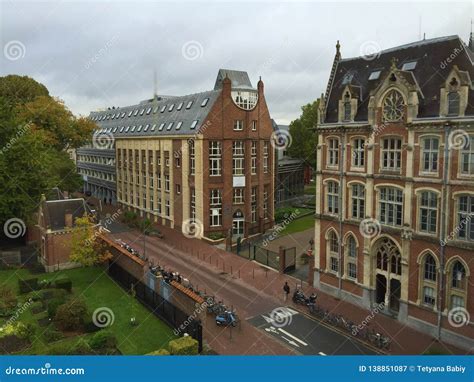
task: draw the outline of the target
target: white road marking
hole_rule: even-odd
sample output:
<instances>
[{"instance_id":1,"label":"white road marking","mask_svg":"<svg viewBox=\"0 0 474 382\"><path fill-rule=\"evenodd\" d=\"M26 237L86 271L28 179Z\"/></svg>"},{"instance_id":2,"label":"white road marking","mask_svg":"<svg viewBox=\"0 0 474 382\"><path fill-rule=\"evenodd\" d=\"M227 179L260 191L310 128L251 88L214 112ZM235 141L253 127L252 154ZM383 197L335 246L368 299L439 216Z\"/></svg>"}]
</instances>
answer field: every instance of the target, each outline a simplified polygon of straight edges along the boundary
<instances>
[{"instance_id":1,"label":"white road marking","mask_svg":"<svg viewBox=\"0 0 474 382\"><path fill-rule=\"evenodd\" d=\"M285 334L296 341L297 341L303 345L304 346L308 346L308 344L298 338L290 333L286 331L281 328L278 328L278 330Z\"/></svg>"},{"instance_id":2,"label":"white road marking","mask_svg":"<svg viewBox=\"0 0 474 382\"><path fill-rule=\"evenodd\" d=\"M283 336L280 336L284 339L290 344L294 346L299 348L300 346L295 342L294 341L287 338Z\"/></svg>"}]
</instances>

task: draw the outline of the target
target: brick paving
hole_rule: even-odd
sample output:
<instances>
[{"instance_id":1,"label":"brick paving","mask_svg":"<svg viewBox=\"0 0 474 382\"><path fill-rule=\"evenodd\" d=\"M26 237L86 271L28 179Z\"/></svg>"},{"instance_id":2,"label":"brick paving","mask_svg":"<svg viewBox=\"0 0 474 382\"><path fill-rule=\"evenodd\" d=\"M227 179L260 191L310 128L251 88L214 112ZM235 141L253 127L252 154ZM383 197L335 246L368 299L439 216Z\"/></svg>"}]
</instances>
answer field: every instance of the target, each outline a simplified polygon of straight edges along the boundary
<instances>
[{"instance_id":1,"label":"brick paving","mask_svg":"<svg viewBox=\"0 0 474 382\"><path fill-rule=\"evenodd\" d=\"M180 272L202 291L215 295L229 305L236 307L242 322L242 328L233 329L231 340L229 330L225 328L217 328L212 319L208 319L204 329L204 336L210 347L220 354L291 354L291 350L279 342L247 323L244 319L267 312L278 306L284 305L282 287L285 281L289 283L292 290L301 282L287 275L282 274L196 239L188 239L176 230L159 226L165 239L147 238L146 254L150 258L164 266ZM391 354L421 354L432 346L449 354L474 354L474 349L469 353L449 345L438 342L431 337L406 326L395 320L382 314L378 314L369 322L371 328L392 338ZM356 323L360 323L370 315L370 311L347 302L341 301L314 288L303 281L302 287L306 295L314 291L318 294L318 303L332 312L339 314ZM138 231L115 233L114 237L126 240L138 249L142 251L143 239ZM302 309L296 305L295 309Z\"/></svg>"}]
</instances>

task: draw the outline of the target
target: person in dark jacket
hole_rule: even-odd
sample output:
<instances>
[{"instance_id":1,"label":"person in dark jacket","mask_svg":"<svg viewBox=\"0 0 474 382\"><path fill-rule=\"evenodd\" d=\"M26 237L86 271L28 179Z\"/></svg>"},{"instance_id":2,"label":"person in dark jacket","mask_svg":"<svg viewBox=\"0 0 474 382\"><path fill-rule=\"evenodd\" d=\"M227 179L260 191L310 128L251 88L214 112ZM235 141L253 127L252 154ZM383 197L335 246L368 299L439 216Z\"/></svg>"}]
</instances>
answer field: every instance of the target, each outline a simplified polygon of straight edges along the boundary
<instances>
[{"instance_id":1,"label":"person in dark jacket","mask_svg":"<svg viewBox=\"0 0 474 382\"><path fill-rule=\"evenodd\" d=\"M284 287L283 285L284 295L284 301L286 302L288 298L288 296L290 293L290 288L287 281L286 283L285 281Z\"/></svg>"}]
</instances>

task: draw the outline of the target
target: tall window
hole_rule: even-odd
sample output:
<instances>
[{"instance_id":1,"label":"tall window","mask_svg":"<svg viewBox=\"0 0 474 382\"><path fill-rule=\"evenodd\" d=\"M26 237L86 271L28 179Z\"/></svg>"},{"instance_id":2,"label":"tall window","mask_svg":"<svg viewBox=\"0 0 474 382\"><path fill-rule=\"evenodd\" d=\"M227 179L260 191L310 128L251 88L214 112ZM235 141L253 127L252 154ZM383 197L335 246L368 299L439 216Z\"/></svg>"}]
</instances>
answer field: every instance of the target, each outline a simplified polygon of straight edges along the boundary
<instances>
[{"instance_id":1,"label":"tall window","mask_svg":"<svg viewBox=\"0 0 474 382\"><path fill-rule=\"evenodd\" d=\"M427 191L421 193L420 198L420 209L419 213L420 219L420 224L419 229L423 232L436 234L437 230L437 197L436 193Z\"/></svg>"},{"instance_id":2,"label":"tall window","mask_svg":"<svg viewBox=\"0 0 474 382\"><path fill-rule=\"evenodd\" d=\"M251 146L251 174L253 175L257 174L257 141L252 141Z\"/></svg>"},{"instance_id":3,"label":"tall window","mask_svg":"<svg viewBox=\"0 0 474 382\"><path fill-rule=\"evenodd\" d=\"M165 192L169 192L170 190L170 176L167 174L165 174Z\"/></svg>"},{"instance_id":4,"label":"tall window","mask_svg":"<svg viewBox=\"0 0 474 382\"><path fill-rule=\"evenodd\" d=\"M363 219L365 215L365 186L361 184L355 184L351 186L352 196L352 218L359 219Z\"/></svg>"},{"instance_id":5,"label":"tall window","mask_svg":"<svg viewBox=\"0 0 474 382\"><path fill-rule=\"evenodd\" d=\"M269 142L265 141L267 142L264 142L263 153L263 169L264 173L268 173L269 163Z\"/></svg>"},{"instance_id":6,"label":"tall window","mask_svg":"<svg viewBox=\"0 0 474 382\"><path fill-rule=\"evenodd\" d=\"M380 189L379 212L379 220L381 224L389 225L394 226L401 226L402 224L403 196L403 192L398 189L390 187L384 187Z\"/></svg>"},{"instance_id":7,"label":"tall window","mask_svg":"<svg viewBox=\"0 0 474 382\"><path fill-rule=\"evenodd\" d=\"M448 102L448 115L453 116L459 115L460 109L460 97L458 92L454 91L448 93L448 98L447 96Z\"/></svg>"},{"instance_id":8,"label":"tall window","mask_svg":"<svg viewBox=\"0 0 474 382\"><path fill-rule=\"evenodd\" d=\"M328 242L329 264L329 268L331 272L337 273L339 270L339 260L338 256L339 250L339 241L337 236L335 232L331 231L329 234L328 238Z\"/></svg>"},{"instance_id":9,"label":"tall window","mask_svg":"<svg viewBox=\"0 0 474 382\"><path fill-rule=\"evenodd\" d=\"M210 141L209 144L209 168L210 176L220 176L221 174L222 160L222 155L221 142L217 141Z\"/></svg>"},{"instance_id":10,"label":"tall window","mask_svg":"<svg viewBox=\"0 0 474 382\"><path fill-rule=\"evenodd\" d=\"M171 200L167 199L165 201L165 216L169 217L170 215L170 201Z\"/></svg>"},{"instance_id":11,"label":"tall window","mask_svg":"<svg viewBox=\"0 0 474 382\"><path fill-rule=\"evenodd\" d=\"M405 107L403 97L400 92L395 90L391 90L386 96L383 102L383 120L387 122L395 122L399 121L403 118L404 114Z\"/></svg>"},{"instance_id":12,"label":"tall window","mask_svg":"<svg viewBox=\"0 0 474 382\"><path fill-rule=\"evenodd\" d=\"M458 238L463 240L474 241L474 196L466 196L460 196L458 200L458 215L457 226Z\"/></svg>"},{"instance_id":13,"label":"tall window","mask_svg":"<svg viewBox=\"0 0 474 382\"><path fill-rule=\"evenodd\" d=\"M352 160L352 165L355 167L364 167L365 161L365 153L364 148L365 144L365 140L361 138L356 138L358 139L354 139L353 143Z\"/></svg>"},{"instance_id":14,"label":"tall window","mask_svg":"<svg viewBox=\"0 0 474 382\"><path fill-rule=\"evenodd\" d=\"M468 141L466 145L461 149L461 173L463 174L470 175L474 175L474 136L470 136Z\"/></svg>"},{"instance_id":15,"label":"tall window","mask_svg":"<svg viewBox=\"0 0 474 382\"><path fill-rule=\"evenodd\" d=\"M243 175L244 173L244 142L242 141L234 141L233 144L232 154L233 156L233 175Z\"/></svg>"},{"instance_id":16,"label":"tall window","mask_svg":"<svg viewBox=\"0 0 474 382\"><path fill-rule=\"evenodd\" d=\"M439 139L435 137L431 137L427 138L424 138L422 142L422 172L437 172L438 170L439 141Z\"/></svg>"},{"instance_id":17,"label":"tall window","mask_svg":"<svg viewBox=\"0 0 474 382\"><path fill-rule=\"evenodd\" d=\"M343 116L343 121L350 121L351 119L351 101L350 94L347 92L344 97L343 108L344 115Z\"/></svg>"},{"instance_id":18,"label":"tall window","mask_svg":"<svg viewBox=\"0 0 474 382\"><path fill-rule=\"evenodd\" d=\"M339 184L334 181L329 181L327 184L327 212L331 214L338 214L339 210Z\"/></svg>"},{"instance_id":19,"label":"tall window","mask_svg":"<svg viewBox=\"0 0 474 382\"><path fill-rule=\"evenodd\" d=\"M194 140L190 140L188 143L189 153L189 161L190 175L195 175L195 147Z\"/></svg>"},{"instance_id":20,"label":"tall window","mask_svg":"<svg viewBox=\"0 0 474 382\"><path fill-rule=\"evenodd\" d=\"M425 257L421 270L422 270L422 303L429 306L435 306L436 302L436 286L437 276L436 263L434 258L431 254L427 254Z\"/></svg>"},{"instance_id":21,"label":"tall window","mask_svg":"<svg viewBox=\"0 0 474 382\"><path fill-rule=\"evenodd\" d=\"M339 140L334 138L330 138L329 140L328 138L328 166L338 166L339 158Z\"/></svg>"},{"instance_id":22,"label":"tall window","mask_svg":"<svg viewBox=\"0 0 474 382\"><path fill-rule=\"evenodd\" d=\"M456 308L465 308L466 288L467 282L466 277L466 270L463 264L459 261L455 261L451 267L450 271L448 273L449 281L449 293L450 295L449 300L451 309Z\"/></svg>"},{"instance_id":23,"label":"tall window","mask_svg":"<svg viewBox=\"0 0 474 382\"><path fill-rule=\"evenodd\" d=\"M257 220L257 187L252 187L251 194L251 219L252 223L255 223Z\"/></svg>"},{"instance_id":24,"label":"tall window","mask_svg":"<svg viewBox=\"0 0 474 382\"><path fill-rule=\"evenodd\" d=\"M210 192L210 226L222 226L222 193L220 189L211 189Z\"/></svg>"},{"instance_id":25,"label":"tall window","mask_svg":"<svg viewBox=\"0 0 474 382\"><path fill-rule=\"evenodd\" d=\"M347 243L346 255L347 263L347 275L349 278L356 279L357 277L357 245L355 240L353 236L351 235L348 240Z\"/></svg>"},{"instance_id":26,"label":"tall window","mask_svg":"<svg viewBox=\"0 0 474 382\"><path fill-rule=\"evenodd\" d=\"M401 139L395 138L386 138L382 140L382 169L387 170L394 170L398 171L401 167Z\"/></svg>"}]
</instances>

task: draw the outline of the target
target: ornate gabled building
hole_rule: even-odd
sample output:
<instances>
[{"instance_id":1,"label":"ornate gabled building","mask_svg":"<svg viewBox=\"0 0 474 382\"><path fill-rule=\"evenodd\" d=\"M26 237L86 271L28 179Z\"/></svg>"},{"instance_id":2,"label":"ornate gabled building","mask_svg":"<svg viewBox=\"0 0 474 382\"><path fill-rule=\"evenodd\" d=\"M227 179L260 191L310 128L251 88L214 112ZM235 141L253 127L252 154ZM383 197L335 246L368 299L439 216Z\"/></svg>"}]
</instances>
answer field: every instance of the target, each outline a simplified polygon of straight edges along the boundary
<instances>
[{"instance_id":1,"label":"ornate gabled building","mask_svg":"<svg viewBox=\"0 0 474 382\"><path fill-rule=\"evenodd\" d=\"M472 36L468 47L457 35L421 41L385 50L374 56L343 59L338 45L326 93L321 96L317 154L314 286L322 290L370 309L383 303L385 313L411 326L427 332L445 341L472 348L474 335L474 221L470 221L474 214L474 77Z\"/></svg>"},{"instance_id":2,"label":"ornate gabled building","mask_svg":"<svg viewBox=\"0 0 474 382\"><path fill-rule=\"evenodd\" d=\"M273 132L272 123L265 100L263 81L258 81L257 89L253 87L246 72L220 69L213 90L184 96L156 97L138 104L117 109L91 113L90 118L98 124L98 129L93 140L96 147L81 149L78 153L78 167L90 184L89 174L100 175L99 170L91 169L87 162L89 155L105 154L101 160L101 167L111 179L107 179L106 189L116 191L117 202L126 209L137 211L143 216L167 226L185 231L192 230L196 235L216 238L228 235L244 238L264 232L273 225L274 166L273 147L270 141Z\"/></svg>"}]
</instances>

